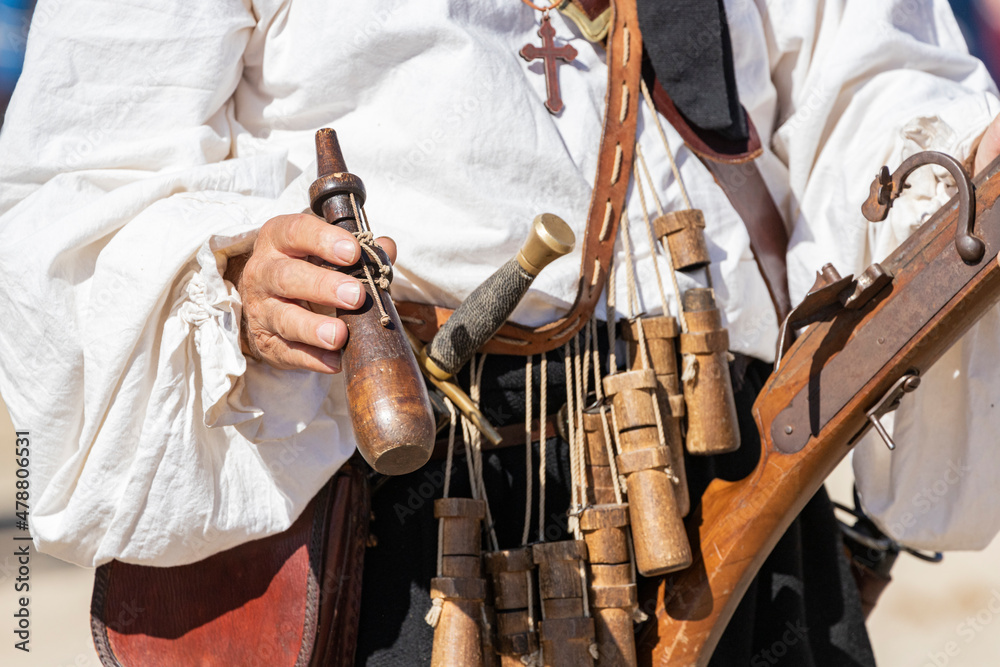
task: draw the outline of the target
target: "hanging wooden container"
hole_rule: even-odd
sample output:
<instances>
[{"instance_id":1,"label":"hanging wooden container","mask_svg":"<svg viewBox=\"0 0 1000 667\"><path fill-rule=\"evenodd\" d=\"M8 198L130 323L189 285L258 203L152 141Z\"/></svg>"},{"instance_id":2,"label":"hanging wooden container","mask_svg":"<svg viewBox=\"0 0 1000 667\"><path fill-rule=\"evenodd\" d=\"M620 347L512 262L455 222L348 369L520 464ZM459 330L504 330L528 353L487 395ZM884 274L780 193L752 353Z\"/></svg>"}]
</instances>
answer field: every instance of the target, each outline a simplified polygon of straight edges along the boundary
<instances>
[{"instance_id":1,"label":"hanging wooden container","mask_svg":"<svg viewBox=\"0 0 1000 667\"><path fill-rule=\"evenodd\" d=\"M534 623L536 616L533 575L534 565L532 547L525 547L498 551L485 554L483 558L486 571L491 577L493 593L493 605L495 613L496 645L503 667L522 667L520 657L533 654L538 650L538 638Z\"/></svg>"},{"instance_id":2,"label":"hanging wooden container","mask_svg":"<svg viewBox=\"0 0 1000 667\"><path fill-rule=\"evenodd\" d=\"M624 504L609 504L589 508L582 513L579 523L588 547L589 561L589 601L592 611L598 648L597 667L635 667L637 663L633 624L633 616L637 603L637 592L629 556L628 541L628 506Z\"/></svg>"},{"instance_id":3,"label":"hanging wooden container","mask_svg":"<svg viewBox=\"0 0 1000 667\"><path fill-rule=\"evenodd\" d=\"M681 421L685 413L685 403L678 370L677 341L680 331L675 318L669 315L641 319L650 365L656 376L657 386L656 395L663 423L665 440L671 456L671 468L678 481L675 487L678 509L682 517L686 516L691 508L683 454L684 443L681 431ZM628 342L631 370L642 370L642 358L639 348L639 321L635 320L623 332L623 338Z\"/></svg>"},{"instance_id":4,"label":"hanging wooden container","mask_svg":"<svg viewBox=\"0 0 1000 667\"><path fill-rule=\"evenodd\" d=\"M665 213L657 217L653 222L655 234L668 247L674 268L680 271L690 271L707 266L710 262L705 233L705 220L702 211L697 209L688 209Z\"/></svg>"},{"instance_id":5,"label":"hanging wooden container","mask_svg":"<svg viewBox=\"0 0 1000 667\"><path fill-rule=\"evenodd\" d=\"M434 509L442 530L441 548L441 576L431 580L431 599L441 599L441 612L435 627L431 667L450 667L455 665L484 666L480 628L483 616L483 604L486 597L486 583L481 574L481 522L485 515L485 503L480 500L460 498L444 498L435 501Z\"/></svg>"},{"instance_id":6,"label":"hanging wooden container","mask_svg":"<svg viewBox=\"0 0 1000 667\"><path fill-rule=\"evenodd\" d=\"M595 641L594 620L586 615L583 598L584 592L580 567L587 557L587 545L583 540L573 541L565 541L537 544L532 547L533 559L538 569L538 577L543 619L539 625L539 634L542 647L543 664L547 667L570 667L593 666L594 660L590 650Z\"/></svg>"},{"instance_id":7,"label":"hanging wooden container","mask_svg":"<svg viewBox=\"0 0 1000 667\"><path fill-rule=\"evenodd\" d=\"M720 313L715 303L713 290L706 288L694 288L684 293L682 302L689 333L680 336L680 350L683 358L693 355L694 369L683 383L688 416L688 426L686 444L689 454L708 455L736 451L740 445L740 436L728 360L729 334L722 326Z\"/></svg>"},{"instance_id":8,"label":"hanging wooden container","mask_svg":"<svg viewBox=\"0 0 1000 667\"><path fill-rule=\"evenodd\" d=\"M619 473L625 475L636 565L643 577L661 575L687 567L691 562L691 550L677 504L672 477L667 471L670 466L671 456L667 448L660 445L654 404L657 384L654 372L648 369L619 373L605 377L603 381L605 393L611 398L615 413L621 454L616 459Z\"/></svg>"},{"instance_id":9,"label":"hanging wooden container","mask_svg":"<svg viewBox=\"0 0 1000 667\"><path fill-rule=\"evenodd\" d=\"M603 419L599 406L586 409L583 414L583 424L584 434L587 451L587 463L586 468L588 505L602 504L611 504L616 502L612 469L610 465L609 451L605 437Z\"/></svg>"}]
</instances>

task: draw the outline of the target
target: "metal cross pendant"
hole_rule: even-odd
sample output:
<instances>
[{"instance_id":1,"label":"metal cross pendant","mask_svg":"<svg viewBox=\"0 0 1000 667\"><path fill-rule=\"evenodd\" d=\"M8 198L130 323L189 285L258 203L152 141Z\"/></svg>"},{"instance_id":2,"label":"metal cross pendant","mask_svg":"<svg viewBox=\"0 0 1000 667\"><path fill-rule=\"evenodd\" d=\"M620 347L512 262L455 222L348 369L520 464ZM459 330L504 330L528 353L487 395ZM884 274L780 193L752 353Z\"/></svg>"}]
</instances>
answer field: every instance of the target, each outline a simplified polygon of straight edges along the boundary
<instances>
[{"instance_id":1,"label":"metal cross pendant","mask_svg":"<svg viewBox=\"0 0 1000 667\"><path fill-rule=\"evenodd\" d=\"M529 62L540 58L544 60L544 71L548 98L545 103L546 108L554 115L560 113L564 106L560 96L557 69L557 59L569 63L578 55L575 48L568 44L556 48L554 44L555 31L546 12L542 19L541 26L537 34L541 37L543 42L541 47L531 44L526 44L519 52L522 58Z\"/></svg>"}]
</instances>

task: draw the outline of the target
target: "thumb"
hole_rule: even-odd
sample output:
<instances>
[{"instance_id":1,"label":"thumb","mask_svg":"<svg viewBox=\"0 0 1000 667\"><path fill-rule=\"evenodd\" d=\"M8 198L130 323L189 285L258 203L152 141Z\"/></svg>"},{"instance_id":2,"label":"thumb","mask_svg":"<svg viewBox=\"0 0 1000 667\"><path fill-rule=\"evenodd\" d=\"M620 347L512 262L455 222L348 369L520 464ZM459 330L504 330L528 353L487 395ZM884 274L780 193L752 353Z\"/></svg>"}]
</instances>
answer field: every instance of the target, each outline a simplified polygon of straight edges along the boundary
<instances>
[{"instance_id":1,"label":"thumb","mask_svg":"<svg viewBox=\"0 0 1000 667\"><path fill-rule=\"evenodd\" d=\"M379 237L374 240L385 251L389 258L391 263L395 264L397 253L397 248L395 243L390 237Z\"/></svg>"}]
</instances>

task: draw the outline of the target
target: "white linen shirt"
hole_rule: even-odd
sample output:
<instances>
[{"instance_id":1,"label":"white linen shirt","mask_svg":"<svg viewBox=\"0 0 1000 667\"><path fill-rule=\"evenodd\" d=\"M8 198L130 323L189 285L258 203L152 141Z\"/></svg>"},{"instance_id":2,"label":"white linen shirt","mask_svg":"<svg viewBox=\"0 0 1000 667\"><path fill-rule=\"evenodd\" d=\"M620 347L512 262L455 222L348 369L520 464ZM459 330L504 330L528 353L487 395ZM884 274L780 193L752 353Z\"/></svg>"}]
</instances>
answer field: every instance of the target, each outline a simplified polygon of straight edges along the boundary
<instances>
[{"instance_id":1,"label":"white linen shirt","mask_svg":"<svg viewBox=\"0 0 1000 667\"><path fill-rule=\"evenodd\" d=\"M340 377L276 369L244 358L239 347L240 298L222 276L228 257L247 251L265 220L307 207L307 186L315 178L314 131L328 125L338 131L349 168L366 182L371 226L399 243L394 298L455 306L516 251L535 214L555 212L582 235L596 166L607 78L602 47L587 42L572 23L553 13L558 39L576 46L578 58L558 69L565 110L557 118L545 111L542 67L517 56L524 43L536 43L540 15L516 0L241 1L41 0L30 32L25 65L0 137L0 390L17 427L31 430L31 528L37 549L85 566L117 560L176 566L285 529L355 448ZM766 145L759 166L790 228L789 277L793 300L801 299L821 264L831 261L846 275L883 256L948 197L948 183L925 169L885 224L868 225L858 211L876 169L927 147L963 156L1000 107L984 66L969 56L945 0L867 1L729 0L727 6L739 92ZM856 461L865 501L891 529L913 505L909 497L951 461L977 467L894 535L919 546L982 547L1000 527L1000 467L991 436L1000 425L992 400L1000 394L1000 380L981 359L997 360L1000 324L994 311L941 362L896 417L900 449L890 457L863 444ZM743 226L722 192L669 126L668 135L692 202L705 211L714 284L735 351L771 360L777 324ZM512 319L533 326L559 317L574 300L580 249L542 272ZM640 109L639 139L665 206L677 209L683 200L648 109ZM663 310L637 196L628 206L642 310ZM701 284L703 276L682 276L681 289ZM627 301L622 278L616 301L623 316Z\"/></svg>"}]
</instances>

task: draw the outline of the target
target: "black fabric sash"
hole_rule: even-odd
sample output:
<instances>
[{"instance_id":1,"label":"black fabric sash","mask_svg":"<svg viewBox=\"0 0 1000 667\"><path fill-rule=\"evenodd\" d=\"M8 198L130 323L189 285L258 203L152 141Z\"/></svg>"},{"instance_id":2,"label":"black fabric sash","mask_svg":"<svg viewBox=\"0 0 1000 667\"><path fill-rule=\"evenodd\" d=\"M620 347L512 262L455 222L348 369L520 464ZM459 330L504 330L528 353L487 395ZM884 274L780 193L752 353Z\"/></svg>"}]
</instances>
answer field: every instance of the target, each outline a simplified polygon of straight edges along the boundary
<instances>
[{"instance_id":1,"label":"black fabric sash","mask_svg":"<svg viewBox=\"0 0 1000 667\"><path fill-rule=\"evenodd\" d=\"M689 122L701 128L714 131L731 140L745 141L749 135L746 117L739 101L734 71L732 49L723 0L638 0L638 15L646 50L658 79L678 109Z\"/></svg>"}]
</instances>

